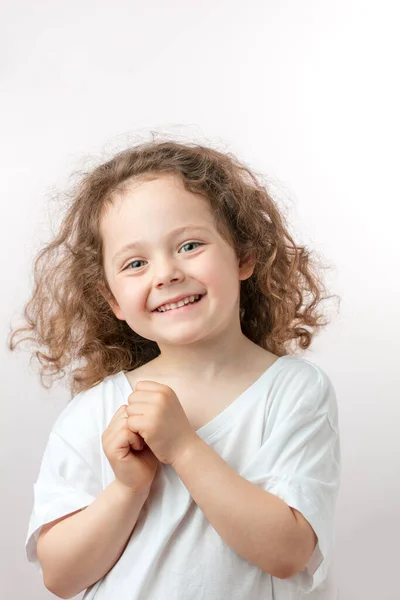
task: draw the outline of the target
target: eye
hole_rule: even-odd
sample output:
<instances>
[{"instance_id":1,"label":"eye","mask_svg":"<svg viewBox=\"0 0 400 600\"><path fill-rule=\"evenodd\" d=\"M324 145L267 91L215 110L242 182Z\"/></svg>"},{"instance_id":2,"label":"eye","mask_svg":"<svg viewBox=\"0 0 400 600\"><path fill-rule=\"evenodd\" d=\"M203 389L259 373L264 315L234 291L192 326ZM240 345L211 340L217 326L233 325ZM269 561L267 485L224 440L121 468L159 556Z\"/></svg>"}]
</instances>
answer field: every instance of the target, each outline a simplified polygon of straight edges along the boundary
<instances>
[{"instance_id":1,"label":"eye","mask_svg":"<svg viewBox=\"0 0 400 600\"><path fill-rule=\"evenodd\" d=\"M139 260L134 260L127 264L123 269L124 270L136 270L141 267L140 263L144 263L147 261ZM180 250L188 246L199 246L204 245L203 243L191 241L192 242L188 242L181 247ZM133 266L134 267L130 268L129 267ZM191 249L188 250L191 251Z\"/></svg>"},{"instance_id":2,"label":"eye","mask_svg":"<svg viewBox=\"0 0 400 600\"><path fill-rule=\"evenodd\" d=\"M138 260L134 260L136 261L133 261L127 264L125 268L122 270L125 270L132 265L135 265L136 263L136 268L138 268L137 265L137 263L142 263L146 261Z\"/></svg>"},{"instance_id":3,"label":"eye","mask_svg":"<svg viewBox=\"0 0 400 600\"><path fill-rule=\"evenodd\" d=\"M196 245L199 246L204 245L201 243L192 241L190 242L189 242L183 245L181 248L182 249L188 246Z\"/></svg>"}]
</instances>

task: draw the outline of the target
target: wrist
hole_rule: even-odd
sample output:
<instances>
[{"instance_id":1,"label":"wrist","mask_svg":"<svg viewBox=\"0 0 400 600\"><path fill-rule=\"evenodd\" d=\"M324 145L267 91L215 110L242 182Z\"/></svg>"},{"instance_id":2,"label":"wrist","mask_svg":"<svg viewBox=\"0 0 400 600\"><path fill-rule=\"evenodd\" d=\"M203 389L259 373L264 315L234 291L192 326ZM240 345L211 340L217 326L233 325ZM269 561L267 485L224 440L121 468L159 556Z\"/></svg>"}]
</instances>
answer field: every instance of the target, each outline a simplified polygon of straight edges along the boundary
<instances>
[{"instance_id":1,"label":"wrist","mask_svg":"<svg viewBox=\"0 0 400 600\"><path fill-rule=\"evenodd\" d=\"M141 499L146 500L149 494L151 488L149 487L143 490L139 490L134 487L128 486L116 478L111 484L114 488L116 492L121 498L123 500L127 500L132 501L132 499Z\"/></svg>"},{"instance_id":2,"label":"wrist","mask_svg":"<svg viewBox=\"0 0 400 600\"><path fill-rule=\"evenodd\" d=\"M191 462L193 458L205 443L196 433L186 444L180 451L171 464L171 466L177 473L179 476L179 471Z\"/></svg>"}]
</instances>

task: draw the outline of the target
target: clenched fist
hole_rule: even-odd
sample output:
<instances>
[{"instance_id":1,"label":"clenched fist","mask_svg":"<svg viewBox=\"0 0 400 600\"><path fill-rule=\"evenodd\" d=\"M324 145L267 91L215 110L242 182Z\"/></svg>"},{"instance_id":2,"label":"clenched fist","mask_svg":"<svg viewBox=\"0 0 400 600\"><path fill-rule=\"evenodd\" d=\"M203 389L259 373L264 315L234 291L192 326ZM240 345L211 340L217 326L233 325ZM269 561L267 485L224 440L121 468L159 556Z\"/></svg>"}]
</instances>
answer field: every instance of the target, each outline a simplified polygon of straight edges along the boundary
<instances>
[{"instance_id":1,"label":"clenched fist","mask_svg":"<svg viewBox=\"0 0 400 600\"><path fill-rule=\"evenodd\" d=\"M116 479L128 488L140 494L144 494L149 492L158 467L159 462L156 457L140 436L129 429L128 424L128 405L122 405L116 412L102 435L102 444L104 452L114 472Z\"/></svg>"},{"instance_id":2,"label":"clenched fist","mask_svg":"<svg viewBox=\"0 0 400 600\"><path fill-rule=\"evenodd\" d=\"M173 465L174 461L185 451L198 443L200 439L189 421L181 404L175 393L169 386L152 381L142 381L137 382L134 392L129 395L127 411L129 429L143 439L161 463Z\"/></svg>"}]
</instances>

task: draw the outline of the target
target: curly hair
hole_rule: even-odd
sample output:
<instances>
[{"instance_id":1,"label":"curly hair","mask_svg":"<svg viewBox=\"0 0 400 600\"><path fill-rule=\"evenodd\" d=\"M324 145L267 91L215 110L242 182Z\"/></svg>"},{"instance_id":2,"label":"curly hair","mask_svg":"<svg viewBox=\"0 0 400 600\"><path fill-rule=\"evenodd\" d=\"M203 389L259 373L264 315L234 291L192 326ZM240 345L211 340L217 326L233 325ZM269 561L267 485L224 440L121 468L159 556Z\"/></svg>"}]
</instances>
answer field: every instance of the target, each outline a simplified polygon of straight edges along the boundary
<instances>
[{"instance_id":1,"label":"curly hair","mask_svg":"<svg viewBox=\"0 0 400 600\"><path fill-rule=\"evenodd\" d=\"M34 262L34 289L23 311L27 326L12 330L8 348L12 350L22 341L33 341L37 349L33 353L41 365L40 380L44 387L51 387L54 377L64 377L66 367L76 361L81 361L71 373L69 385L73 393L89 389L107 377L123 370L132 370L157 357L161 353L157 344L140 336L113 313L102 290L113 297L105 275L100 225L101 217L115 194L123 192L133 179L145 180L164 174L173 174L179 177L187 191L204 195L209 200L218 230L232 243L238 257L245 258L251 255L256 262L251 278L241 281L240 298L240 313L242 333L257 345L279 356L295 352L292 343L304 350L310 346L313 336L330 322L318 310L321 301L334 296L323 296L326 290L308 249L295 243L289 232L284 218L264 183L242 162L231 153L226 153L192 142L186 143L153 139L118 152L113 158L82 174L72 192L71 199L57 235L38 254ZM28 332L15 343L14 336ZM50 377L50 386L45 386L44 377Z\"/></svg>"}]
</instances>

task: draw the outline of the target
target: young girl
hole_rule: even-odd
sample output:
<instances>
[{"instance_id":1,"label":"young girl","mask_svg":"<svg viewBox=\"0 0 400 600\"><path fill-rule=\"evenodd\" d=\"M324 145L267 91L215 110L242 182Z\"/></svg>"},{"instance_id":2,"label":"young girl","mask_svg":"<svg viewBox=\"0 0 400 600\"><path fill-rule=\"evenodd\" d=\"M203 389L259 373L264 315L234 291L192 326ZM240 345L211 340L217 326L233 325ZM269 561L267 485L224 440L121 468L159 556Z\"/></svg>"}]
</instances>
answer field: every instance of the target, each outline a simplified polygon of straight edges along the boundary
<instances>
[{"instance_id":1,"label":"young girl","mask_svg":"<svg viewBox=\"0 0 400 600\"><path fill-rule=\"evenodd\" d=\"M45 351L36 353L45 371L57 375L74 360L84 361L72 372L71 387L74 397L56 421L49 437L34 490L34 503L26 542L28 559L39 565L46 588L61 598L70 598L86 589L85 600L200 600L205 599L292 600L309 596L324 600L334 545L334 517L340 477L340 450L337 401L330 379L320 367L289 352L291 343L298 341L301 349L309 348L314 332L326 325L317 311L323 288L305 248L296 245L265 185L233 156L199 145L153 140L122 152L81 179L57 236L36 258L34 293L24 312L29 326L13 331L10 346L16 333L29 330Z\"/></svg>"}]
</instances>

